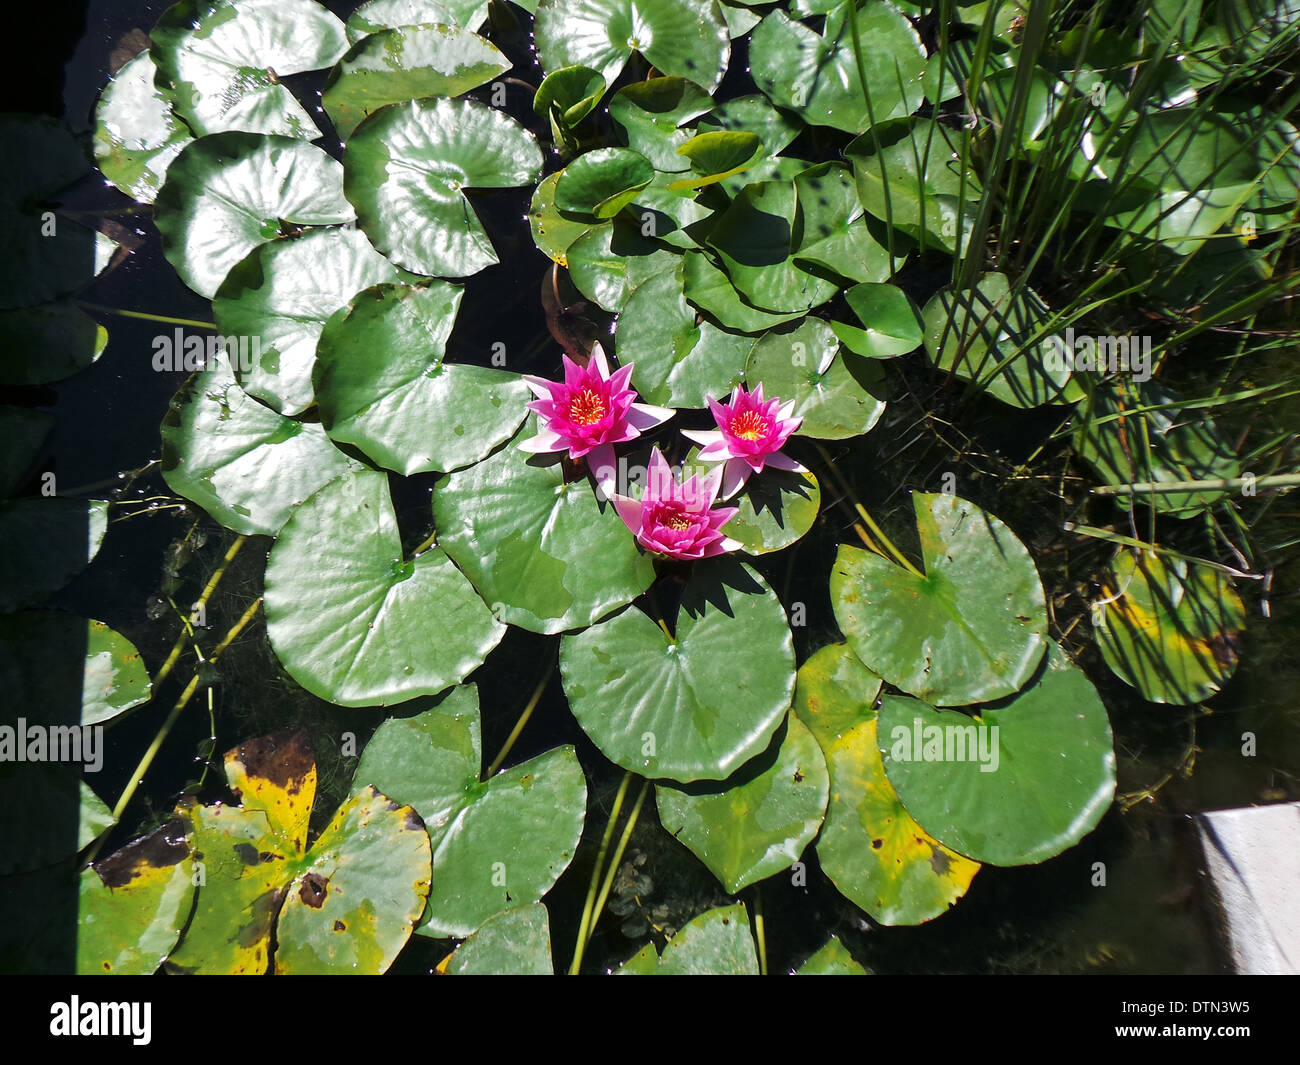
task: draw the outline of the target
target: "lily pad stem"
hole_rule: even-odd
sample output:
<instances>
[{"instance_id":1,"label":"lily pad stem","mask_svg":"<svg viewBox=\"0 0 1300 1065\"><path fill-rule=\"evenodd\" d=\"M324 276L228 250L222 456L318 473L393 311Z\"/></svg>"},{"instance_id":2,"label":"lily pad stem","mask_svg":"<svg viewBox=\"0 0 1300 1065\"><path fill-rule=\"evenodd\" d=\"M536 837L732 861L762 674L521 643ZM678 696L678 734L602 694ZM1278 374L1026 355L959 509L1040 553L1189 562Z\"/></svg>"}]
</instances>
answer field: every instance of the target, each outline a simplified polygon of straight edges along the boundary
<instances>
[{"instance_id":1,"label":"lily pad stem","mask_svg":"<svg viewBox=\"0 0 1300 1065\"><path fill-rule=\"evenodd\" d=\"M923 575L892 542L857 499L846 479L842 476L830 454L821 443L815 443L816 448L840 487L852 504L855 510L885 550L883 551L864 534L862 530L858 529L859 536L872 551L886 557L891 556L897 563L914 576L924 579Z\"/></svg>"},{"instance_id":2,"label":"lily pad stem","mask_svg":"<svg viewBox=\"0 0 1300 1065\"><path fill-rule=\"evenodd\" d=\"M211 322L181 318L115 308L80 300L80 304L83 308L108 314L154 322L214 330L218 327Z\"/></svg>"},{"instance_id":3,"label":"lily pad stem","mask_svg":"<svg viewBox=\"0 0 1300 1065\"><path fill-rule=\"evenodd\" d=\"M487 771L485 779L489 779L496 774L532 715L554 671L555 661L551 661L508 737Z\"/></svg>"}]
</instances>

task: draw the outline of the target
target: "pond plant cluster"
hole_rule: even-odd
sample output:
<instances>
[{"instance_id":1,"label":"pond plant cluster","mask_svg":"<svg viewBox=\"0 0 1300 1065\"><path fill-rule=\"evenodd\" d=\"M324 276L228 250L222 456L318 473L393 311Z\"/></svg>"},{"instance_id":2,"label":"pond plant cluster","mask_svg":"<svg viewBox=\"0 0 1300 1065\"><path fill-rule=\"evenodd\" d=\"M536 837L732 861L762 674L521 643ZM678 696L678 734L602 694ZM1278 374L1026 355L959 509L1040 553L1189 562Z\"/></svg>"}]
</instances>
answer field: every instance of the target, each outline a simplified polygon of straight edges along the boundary
<instances>
[{"instance_id":1,"label":"pond plant cluster","mask_svg":"<svg viewBox=\"0 0 1300 1065\"><path fill-rule=\"evenodd\" d=\"M1265 411L1287 388L1251 384L1251 364L1276 348L1295 275L1299 8L1283 0L1153 3L648 0L369 0L341 17L312 0L181 0L102 90L91 148L102 177L151 212L168 264L211 305L213 329L174 339L192 362L160 429L165 485L234 536L200 604L247 538L268 538L262 592L216 644L183 608L176 648L152 677L126 636L42 605L95 557L114 505L30 489L49 416L7 407L0 526L0 677L23 726L113 726L196 653L195 673L114 805L60 765L4 765L7 818L31 821L3 853L4 875L71 860L78 880L78 972L386 972L414 936L454 941L438 968L448 973L577 971L601 914L638 894L626 846L649 796L661 827L734 897L643 944L618 972L767 972L763 918L738 897L763 879L819 875L878 925L922 925L960 903L983 867L1043 863L1087 837L1116 799L1116 748L1107 706L1077 660L1084 648L1152 711L1209 700L1235 672L1247 611L1236 585L1259 570L1248 531L1297 477L1288 433L1245 447L1215 423L1245 404ZM105 350L108 331L75 302L76 293L123 254L112 234L63 217L43 235L43 206L91 167L86 146L54 120L8 117L3 134L24 175L0 192L14 237L3 284L4 383L35 386L75 373ZM235 743L218 762L226 779L171 800L145 833L105 854L159 748L234 641L260 624L279 667L303 690L337 707L372 708L376 722L336 809L320 810L314 739L295 727ZM1017 488L1073 501L1081 566L1069 575L1093 594L1045 586L1032 552L976 485L951 473L910 482L911 515L872 513L873 431L900 404L949 440L990 412L1031 437ZM487 761L476 673L513 627L551 638L567 712L621 775L603 827L574 744L506 765L543 692L535 691L503 751ZM516 225L550 261L538 304L519 310L467 281L499 261L499 231ZM538 351L447 349L459 321L537 312L553 334ZM571 959L554 959L546 896L585 846L595 853ZM53 647L85 647L79 721L46 721ZM403 524L400 492L429 483L433 510L416 537ZM833 935L799 972L863 972ZM797 555L807 595L789 593L796 551L816 537L832 552ZM52 810L77 827L62 837L39 829ZM810 609L840 634L810 637ZM1071 473L1036 487L1034 468Z\"/></svg>"}]
</instances>

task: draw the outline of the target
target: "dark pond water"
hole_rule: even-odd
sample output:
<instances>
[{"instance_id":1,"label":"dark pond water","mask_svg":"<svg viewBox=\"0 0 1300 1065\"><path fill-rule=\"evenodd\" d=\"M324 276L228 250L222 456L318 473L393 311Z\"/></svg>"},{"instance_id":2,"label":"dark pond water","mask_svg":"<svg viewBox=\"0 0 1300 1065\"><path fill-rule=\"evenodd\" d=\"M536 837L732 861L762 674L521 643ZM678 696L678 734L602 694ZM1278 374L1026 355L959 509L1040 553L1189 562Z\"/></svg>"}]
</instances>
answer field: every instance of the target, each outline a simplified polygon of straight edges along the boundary
<instances>
[{"instance_id":1,"label":"dark pond water","mask_svg":"<svg viewBox=\"0 0 1300 1065\"><path fill-rule=\"evenodd\" d=\"M836 932L860 961L878 972L1216 972L1227 968L1189 815L1202 810L1300 798L1300 594L1300 567L1292 560L1273 575L1269 622L1262 619L1257 587L1242 587L1251 613L1239 673L1206 709L1152 706L1109 675L1083 630L1064 640L1103 694L1115 728L1121 795L1159 789L1124 811L1118 803L1080 845L1042 866L982 870L956 909L921 928L876 928L820 875L810 847L807 888L777 876L759 885L773 971L795 964ZM1007 520L1038 558L1046 587L1062 596L1056 622L1065 630L1094 590L1085 585L1107 552L1063 537L1062 520L1114 521L1114 511L1061 499L1011 472L1053 422L999 408L966 411L959 430L926 428L926 407L943 408L930 378L908 366L898 380L899 399L869 437L832 449L862 500L903 544L907 489L936 490L943 471L956 471L963 494ZM259 623L244 635L182 719L112 842L122 842L170 808L180 790L203 777L207 752L271 730L306 726L318 751L326 811L348 786L352 764L339 754L340 737L351 730L363 741L379 720L379 711L344 711L308 696L280 671ZM153 372L151 339L172 326L100 313L112 336L106 354L86 372L46 390L14 392L0 399L50 409L58 418L42 469L55 471L61 491L113 480L159 456L158 426L184 375ZM150 621L150 602L162 592L167 546L197 527L207 538L173 582L176 602L191 602L234 538L200 515L176 508L163 482L155 468L120 491L121 508L95 563L53 603L106 622L133 640L155 672L179 630L173 615ZM538 299L550 262L532 246L518 191L476 198L503 263L467 280L467 297L449 347L451 357L472 361L502 340L515 370L552 374L559 358ZM147 31L168 4L141 0L94 0L76 15L48 14L49 79L29 88L34 107L63 105L71 127L86 130L118 44L133 28ZM592 972L622 960L647 938L650 922L673 927L725 897L709 873L659 828L649 803L630 846L640 858L644 907L605 917L586 955ZM554 678L510 759L521 760L562 743L575 743L592 787L585 846L549 898L557 962L567 964L595 849L620 775L578 730ZM68 202L82 210L102 212L140 237L137 251L85 294L97 306L210 321L210 306L186 289L163 258L149 215L94 178L72 192ZM824 587L837 543L852 537L850 520L828 494L818 526L799 548L758 564L785 602L806 601L809 624L795 633L800 658L838 637ZM474 677L482 696L485 752L495 752L556 654L557 640L512 630ZM189 673L182 668L147 708L108 730L109 762L96 784L110 805ZM209 646L259 593L269 539L255 537L238 555L209 612ZM428 532L431 477L402 483L397 499L409 546ZM1282 498L1257 533L1260 544L1281 543L1296 528L1297 504ZM445 954L445 945L415 939L398 968L425 972ZM538 83L525 38L494 37L518 65L514 76ZM510 86L510 110L538 132L524 87ZM1049 448L1034 473L1056 477L1066 459ZM723 91L751 92L739 63ZM1241 736L1247 730L1259 737L1256 757L1241 757ZM203 793L214 798L220 773L208 768ZM1106 886L1092 886L1096 862L1106 863ZM330 3L345 15L352 3Z\"/></svg>"}]
</instances>

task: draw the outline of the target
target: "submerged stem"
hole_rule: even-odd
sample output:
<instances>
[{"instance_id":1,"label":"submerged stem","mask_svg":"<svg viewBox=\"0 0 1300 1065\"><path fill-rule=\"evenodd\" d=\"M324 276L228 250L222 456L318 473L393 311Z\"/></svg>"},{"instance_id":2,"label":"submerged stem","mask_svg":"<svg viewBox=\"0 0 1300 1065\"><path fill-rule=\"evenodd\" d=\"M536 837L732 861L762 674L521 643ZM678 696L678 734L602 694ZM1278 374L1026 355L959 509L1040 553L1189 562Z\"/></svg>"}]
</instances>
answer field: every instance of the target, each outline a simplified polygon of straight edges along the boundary
<instances>
[{"instance_id":1,"label":"submerged stem","mask_svg":"<svg viewBox=\"0 0 1300 1065\"><path fill-rule=\"evenodd\" d=\"M502 747L485 774L485 779L491 778L499 769L532 715L554 671L555 662L551 661L512 730Z\"/></svg>"},{"instance_id":2,"label":"submerged stem","mask_svg":"<svg viewBox=\"0 0 1300 1065\"><path fill-rule=\"evenodd\" d=\"M605 858L617 819L633 775L631 771L626 771L615 797L594 865L575 944L575 949L569 970L569 975L578 975L581 963L592 921L592 914Z\"/></svg>"}]
</instances>

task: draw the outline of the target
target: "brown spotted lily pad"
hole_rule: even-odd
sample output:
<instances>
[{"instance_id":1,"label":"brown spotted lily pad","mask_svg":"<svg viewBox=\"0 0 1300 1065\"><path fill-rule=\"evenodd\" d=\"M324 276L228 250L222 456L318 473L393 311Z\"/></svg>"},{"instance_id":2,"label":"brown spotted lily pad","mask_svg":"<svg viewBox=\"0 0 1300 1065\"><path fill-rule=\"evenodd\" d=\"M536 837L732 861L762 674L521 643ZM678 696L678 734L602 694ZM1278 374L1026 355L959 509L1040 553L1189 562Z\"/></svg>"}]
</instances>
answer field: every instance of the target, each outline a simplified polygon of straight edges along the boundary
<instances>
[{"instance_id":1,"label":"brown spotted lily pad","mask_svg":"<svg viewBox=\"0 0 1300 1065\"><path fill-rule=\"evenodd\" d=\"M187 812L193 824L192 844L199 894L193 920L168 965L176 971L210 973L264 973L269 966L273 929L277 946L274 963L276 973L384 973L404 945L424 907L429 892L431 852L425 825L413 808L392 802L373 788L362 788L349 798L309 849L305 844L316 787L316 767L305 732L263 737L238 746L225 755L226 776L242 805L189 806Z\"/></svg>"}]
</instances>

